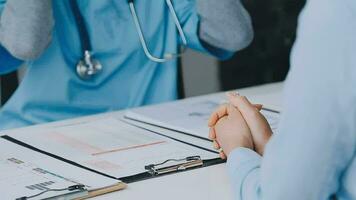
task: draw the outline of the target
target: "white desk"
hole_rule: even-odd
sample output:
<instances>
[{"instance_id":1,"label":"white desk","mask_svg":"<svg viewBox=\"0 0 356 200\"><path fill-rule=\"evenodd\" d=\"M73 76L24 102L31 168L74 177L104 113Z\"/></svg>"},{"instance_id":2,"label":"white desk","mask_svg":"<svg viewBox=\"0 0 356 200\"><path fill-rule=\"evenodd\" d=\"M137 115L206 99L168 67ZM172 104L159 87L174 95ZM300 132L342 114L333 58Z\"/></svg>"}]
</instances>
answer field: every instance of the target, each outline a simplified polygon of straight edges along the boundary
<instances>
[{"instance_id":1,"label":"white desk","mask_svg":"<svg viewBox=\"0 0 356 200\"><path fill-rule=\"evenodd\" d=\"M96 200L120 199L121 200L136 200L145 199L164 200L168 199L172 200L193 199L215 200L218 199L233 199L232 192L226 172L225 164L221 164L213 166L180 173L129 184L129 187L125 190L94 198ZM283 83L278 83L238 90L240 93L249 97L252 102L261 103L275 109L280 110ZM100 118L107 117L113 115L122 115L123 112L113 112L104 114L80 118L30 127L3 132L2 134L11 134L11 132L23 131L24 132L29 129L39 129L45 127L62 125ZM224 95L224 93L214 94L215 95Z\"/></svg>"}]
</instances>

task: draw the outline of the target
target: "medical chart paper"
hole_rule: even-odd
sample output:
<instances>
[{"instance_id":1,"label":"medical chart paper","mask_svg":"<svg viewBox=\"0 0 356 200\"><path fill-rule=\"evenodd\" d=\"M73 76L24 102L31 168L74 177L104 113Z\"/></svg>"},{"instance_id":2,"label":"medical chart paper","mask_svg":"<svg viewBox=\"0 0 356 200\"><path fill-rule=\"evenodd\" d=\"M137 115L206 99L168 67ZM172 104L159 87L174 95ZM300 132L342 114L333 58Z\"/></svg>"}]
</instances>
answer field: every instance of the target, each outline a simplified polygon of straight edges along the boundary
<instances>
[{"instance_id":1,"label":"medical chart paper","mask_svg":"<svg viewBox=\"0 0 356 200\"><path fill-rule=\"evenodd\" d=\"M15 133L10 135L11 137L42 150L77 163L81 165L117 178L121 178L146 172L144 166L159 163L169 159L179 159L194 156L201 156L202 159L213 159L218 157L217 154L175 141L146 130L141 129L114 118L105 118L103 119L65 126L52 128L40 131L32 131L25 133Z\"/></svg>"},{"instance_id":2,"label":"medical chart paper","mask_svg":"<svg viewBox=\"0 0 356 200\"><path fill-rule=\"evenodd\" d=\"M0 177L1 199L15 199L21 197L34 195L49 189L59 189L68 187L74 185L81 184L86 185L89 190L97 189L110 186L118 183L118 180L108 178L66 163L27 148L16 144L1 138L0 139L0 144L1 148L0 155ZM60 192L48 192L38 197L37 199L41 199L62 194L68 193L68 191L64 191Z\"/></svg>"},{"instance_id":3,"label":"medical chart paper","mask_svg":"<svg viewBox=\"0 0 356 200\"><path fill-rule=\"evenodd\" d=\"M155 132L165 135L165 136L173 138L180 141L185 141L198 146L218 153L219 152L215 149L214 148L211 142L211 141L202 139L197 137L193 137L189 135L180 133L176 131L163 128L153 125L123 118L122 120L126 121L126 122L136 126L139 127Z\"/></svg>"},{"instance_id":4,"label":"medical chart paper","mask_svg":"<svg viewBox=\"0 0 356 200\"><path fill-rule=\"evenodd\" d=\"M158 126L160 127L178 131L195 136L205 139L208 139L208 134L209 130L208 125L208 120L211 114L224 100L221 96L202 96L162 104L144 107L128 110L125 115L126 118L145 123ZM271 126L273 131L277 128L279 120L279 113L265 109L261 111Z\"/></svg>"}]
</instances>

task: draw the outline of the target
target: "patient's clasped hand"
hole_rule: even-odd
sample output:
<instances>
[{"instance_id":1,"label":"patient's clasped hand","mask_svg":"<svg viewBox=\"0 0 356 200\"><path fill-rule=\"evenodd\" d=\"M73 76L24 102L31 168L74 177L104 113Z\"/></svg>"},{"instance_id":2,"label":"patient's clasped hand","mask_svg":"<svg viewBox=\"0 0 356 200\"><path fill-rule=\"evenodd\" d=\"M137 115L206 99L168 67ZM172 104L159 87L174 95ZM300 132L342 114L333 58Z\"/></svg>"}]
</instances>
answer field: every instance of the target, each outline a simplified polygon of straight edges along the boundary
<instances>
[{"instance_id":1,"label":"patient's clasped hand","mask_svg":"<svg viewBox=\"0 0 356 200\"><path fill-rule=\"evenodd\" d=\"M258 154L263 155L265 147L272 134L272 130L265 117L260 112L262 105L256 104L251 104L247 98L236 93L231 92L226 94L230 103L223 104L212 113L208 122L208 126L210 127L209 138L213 141L213 145L215 149L219 150L222 159L226 159L233 150L237 148L247 148L256 151Z\"/></svg>"}]
</instances>

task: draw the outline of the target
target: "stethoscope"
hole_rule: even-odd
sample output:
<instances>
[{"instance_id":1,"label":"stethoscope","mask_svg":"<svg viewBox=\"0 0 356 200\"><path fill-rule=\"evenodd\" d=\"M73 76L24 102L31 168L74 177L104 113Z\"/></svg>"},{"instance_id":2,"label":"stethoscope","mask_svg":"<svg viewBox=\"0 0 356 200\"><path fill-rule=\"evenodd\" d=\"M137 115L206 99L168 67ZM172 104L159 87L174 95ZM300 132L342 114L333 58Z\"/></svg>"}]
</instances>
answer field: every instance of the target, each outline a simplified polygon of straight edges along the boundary
<instances>
[{"instance_id":1,"label":"stethoscope","mask_svg":"<svg viewBox=\"0 0 356 200\"><path fill-rule=\"evenodd\" d=\"M103 67L99 61L93 58L92 51L92 47L89 35L88 30L85 23L84 18L80 11L77 0L70 0L71 4L71 8L74 16L80 37L81 48L82 50L83 56L77 64L76 69L77 74L81 79L86 80L91 78L98 74L102 71ZM173 5L171 0L166 0L166 3L172 16L177 29L182 41L182 48L179 53L165 53L163 58L156 57L152 54L147 45L136 10L134 3L134 0L127 0L129 7L134 23L140 42L145 54L149 60L159 63L163 63L179 57L184 53L187 45L187 39L180 23Z\"/></svg>"}]
</instances>

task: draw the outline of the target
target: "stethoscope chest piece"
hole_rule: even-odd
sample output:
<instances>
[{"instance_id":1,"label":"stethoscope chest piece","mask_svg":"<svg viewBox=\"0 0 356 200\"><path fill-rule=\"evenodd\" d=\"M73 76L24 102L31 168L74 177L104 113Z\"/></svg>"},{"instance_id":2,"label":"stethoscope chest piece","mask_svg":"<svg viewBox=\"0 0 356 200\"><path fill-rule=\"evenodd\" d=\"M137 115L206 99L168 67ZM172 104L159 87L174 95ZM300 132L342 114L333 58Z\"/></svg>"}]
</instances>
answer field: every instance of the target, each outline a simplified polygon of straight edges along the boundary
<instances>
[{"instance_id":1,"label":"stethoscope chest piece","mask_svg":"<svg viewBox=\"0 0 356 200\"><path fill-rule=\"evenodd\" d=\"M89 51L85 51L84 56L84 58L79 61L76 67L77 75L83 80L87 80L100 73L101 72L103 67L99 61L92 58L90 53Z\"/></svg>"}]
</instances>

